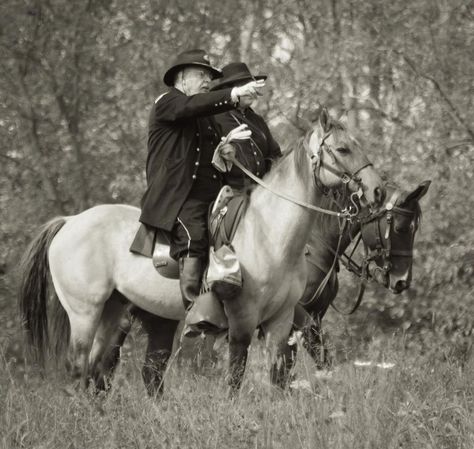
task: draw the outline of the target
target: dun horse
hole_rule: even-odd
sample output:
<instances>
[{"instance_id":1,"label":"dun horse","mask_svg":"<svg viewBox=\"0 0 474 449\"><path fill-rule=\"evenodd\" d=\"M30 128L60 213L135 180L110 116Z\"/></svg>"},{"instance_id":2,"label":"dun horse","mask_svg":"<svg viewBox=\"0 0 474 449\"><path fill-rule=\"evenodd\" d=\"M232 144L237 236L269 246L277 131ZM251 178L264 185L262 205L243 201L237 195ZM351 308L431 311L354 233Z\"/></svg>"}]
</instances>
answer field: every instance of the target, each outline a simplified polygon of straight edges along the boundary
<instances>
[{"instance_id":1,"label":"dun horse","mask_svg":"<svg viewBox=\"0 0 474 449\"><path fill-rule=\"evenodd\" d=\"M129 302L159 318L155 321L158 345L153 352L161 355L160 373L150 373L149 391L153 393L161 383L161 376L170 355L174 331L184 315L177 282L157 275L148 259L130 253L128 249L137 228L139 209L124 205L103 205L85 211L75 216L57 218L46 224L26 253L20 297L22 315L32 346L43 360L49 346L56 346L65 339L68 326L70 338L69 364L73 377L81 378L85 385L92 370L89 363L101 360ZM251 193L246 210L232 242L242 267L244 286L240 297L224 302L224 308L229 321L230 383L233 388L240 388L251 338L258 325L262 330L274 360L286 351L286 343L292 324L294 307L303 294L306 283L306 264L303 253L315 216L310 207L322 203L325 189L335 189L345 182L351 191L361 193L363 201L377 206L383 197L383 183L359 147L342 126L332 120L323 112L309 142L301 141L278 163L264 179L269 189L258 186ZM47 299L48 271L51 276L60 305L51 312L58 324L49 336ZM285 382L285 373L275 370L271 378L282 386ZM272 190L291 197L292 202L276 194Z\"/></svg>"},{"instance_id":2,"label":"dun horse","mask_svg":"<svg viewBox=\"0 0 474 449\"><path fill-rule=\"evenodd\" d=\"M339 260L351 242L361 234L361 220L362 222L362 238L371 262L368 267L372 277L395 293L399 293L410 286L413 257L414 238L420 222L421 212L419 201L426 193L431 181L425 181L412 191L402 190L391 184L387 184L387 198L385 204L375 213L364 209L354 222L348 227L343 227L336 217L317 213L305 252L307 264L307 280L306 287L295 313L293 328L302 332L302 344L313 358L319 368L329 365L328 355L321 338L321 330L322 320L329 306L337 296L338 288L337 270L332 269L336 255ZM155 350L160 347L160 335L157 331L160 323L160 318L132 306L129 314L125 314L120 327L115 330L115 334L101 360L95 360L96 370L94 376L97 385L104 390L106 382L110 382L120 357L120 349L133 323L133 319L137 317L145 330L148 340L148 345L143 371L145 383L151 391L157 384L153 376L162 371L161 354ZM289 356L286 361L286 370L290 370L296 359L296 346L288 346L286 352ZM328 195L320 206L336 211L336 202ZM338 203L346 207L349 201L348 195L338 198ZM380 251L374 254L378 244Z\"/></svg>"}]
</instances>

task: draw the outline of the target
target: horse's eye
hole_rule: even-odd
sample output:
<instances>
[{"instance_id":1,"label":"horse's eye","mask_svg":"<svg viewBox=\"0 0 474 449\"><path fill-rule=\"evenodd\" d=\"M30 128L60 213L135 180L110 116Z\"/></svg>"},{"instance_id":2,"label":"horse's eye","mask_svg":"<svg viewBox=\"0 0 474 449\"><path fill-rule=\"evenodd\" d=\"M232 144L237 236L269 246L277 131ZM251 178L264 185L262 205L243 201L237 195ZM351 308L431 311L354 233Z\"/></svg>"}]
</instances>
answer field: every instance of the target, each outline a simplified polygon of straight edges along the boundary
<instances>
[{"instance_id":1,"label":"horse's eye","mask_svg":"<svg viewBox=\"0 0 474 449\"><path fill-rule=\"evenodd\" d=\"M350 153L350 149L346 147L340 147L336 148L336 151L341 154L348 154Z\"/></svg>"}]
</instances>

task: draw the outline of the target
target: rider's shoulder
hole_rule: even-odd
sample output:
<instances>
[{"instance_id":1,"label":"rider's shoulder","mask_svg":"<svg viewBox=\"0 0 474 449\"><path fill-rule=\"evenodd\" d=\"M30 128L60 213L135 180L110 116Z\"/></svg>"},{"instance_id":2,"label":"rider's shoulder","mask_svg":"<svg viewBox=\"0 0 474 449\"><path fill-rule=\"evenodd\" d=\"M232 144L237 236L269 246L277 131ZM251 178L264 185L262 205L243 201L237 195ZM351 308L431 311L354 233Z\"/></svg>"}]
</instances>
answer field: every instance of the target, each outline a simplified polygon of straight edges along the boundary
<instances>
[{"instance_id":1,"label":"rider's shoulder","mask_svg":"<svg viewBox=\"0 0 474 449\"><path fill-rule=\"evenodd\" d=\"M177 97L183 96L184 94L177 89L173 88L170 88L169 90L158 95L154 101L154 104L157 104L160 100L164 99L168 100L168 101Z\"/></svg>"},{"instance_id":2,"label":"rider's shoulder","mask_svg":"<svg viewBox=\"0 0 474 449\"><path fill-rule=\"evenodd\" d=\"M155 104L159 102L164 96L170 93L170 91L169 91L162 93L156 97L156 99L154 101Z\"/></svg>"}]
</instances>

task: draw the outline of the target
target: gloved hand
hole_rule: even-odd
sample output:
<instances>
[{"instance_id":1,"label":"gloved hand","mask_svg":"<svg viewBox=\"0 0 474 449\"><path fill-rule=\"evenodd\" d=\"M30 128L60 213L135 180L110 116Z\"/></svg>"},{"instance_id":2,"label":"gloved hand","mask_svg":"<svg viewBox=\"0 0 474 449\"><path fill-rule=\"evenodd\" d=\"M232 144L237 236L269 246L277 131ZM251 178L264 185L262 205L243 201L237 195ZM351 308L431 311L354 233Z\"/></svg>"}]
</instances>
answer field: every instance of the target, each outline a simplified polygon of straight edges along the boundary
<instances>
[{"instance_id":1,"label":"gloved hand","mask_svg":"<svg viewBox=\"0 0 474 449\"><path fill-rule=\"evenodd\" d=\"M232 98L240 99L240 97L249 97L255 100L259 96L263 95L260 90L265 86L265 80L255 80L257 81L252 81L242 86L238 87L234 87L231 92Z\"/></svg>"},{"instance_id":2,"label":"gloved hand","mask_svg":"<svg viewBox=\"0 0 474 449\"><path fill-rule=\"evenodd\" d=\"M225 143L229 143L236 140L245 140L249 139L252 133L250 129L248 128L247 124L244 123L231 130L226 136L222 138L222 142Z\"/></svg>"},{"instance_id":3,"label":"gloved hand","mask_svg":"<svg viewBox=\"0 0 474 449\"><path fill-rule=\"evenodd\" d=\"M252 133L251 132L246 124L242 124L233 129L224 137L222 137L221 141L216 148L212 161L213 166L218 170L222 172L230 171L232 167L232 160L235 158L236 150L235 146L230 142L245 140L249 139Z\"/></svg>"},{"instance_id":4,"label":"gloved hand","mask_svg":"<svg viewBox=\"0 0 474 449\"><path fill-rule=\"evenodd\" d=\"M218 147L219 149L219 153L222 158L227 161L231 161L235 157L236 151L235 146L230 143L223 143Z\"/></svg>"}]
</instances>

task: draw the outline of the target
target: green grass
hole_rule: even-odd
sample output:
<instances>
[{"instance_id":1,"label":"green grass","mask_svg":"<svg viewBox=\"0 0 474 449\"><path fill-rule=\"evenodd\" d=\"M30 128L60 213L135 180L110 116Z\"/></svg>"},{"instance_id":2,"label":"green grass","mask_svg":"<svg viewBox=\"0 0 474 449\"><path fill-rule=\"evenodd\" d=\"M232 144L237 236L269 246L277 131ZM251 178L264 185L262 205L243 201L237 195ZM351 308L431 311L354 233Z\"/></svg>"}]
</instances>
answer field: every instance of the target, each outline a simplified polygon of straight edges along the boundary
<instances>
[{"instance_id":1,"label":"green grass","mask_svg":"<svg viewBox=\"0 0 474 449\"><path fill-rule=\"evenodd\" d=\"M71 392L63 375L51 373L45 380L30 370L24 370L2 359L0 370L1 389L0 442L1 449L26 448L140 448L313 448L434 448L474 448L474 362L471 358L463 367L455 361L441 361L436 358L405 353L394 339L368 346L364 359L373 361L373 366L357 367L339 347L340 360L330 376L317 376L312 362L306 354L300 354L295 375L301 387L283 393L268 384L262 346L257 341L252 348L248 370L240 395L229 399L223 360L217 366L196 368L187 362L172 364L166 379L166 393L160 400L147 397L141 380L140 371L143 342L138 338L131 343L135 348L125 351L123 362L117 373L112 390L106 398L97 398L85 393ZM391 362L396 365L391 369L377 368L375 362Z\"/></svg>"}]
</instances>

